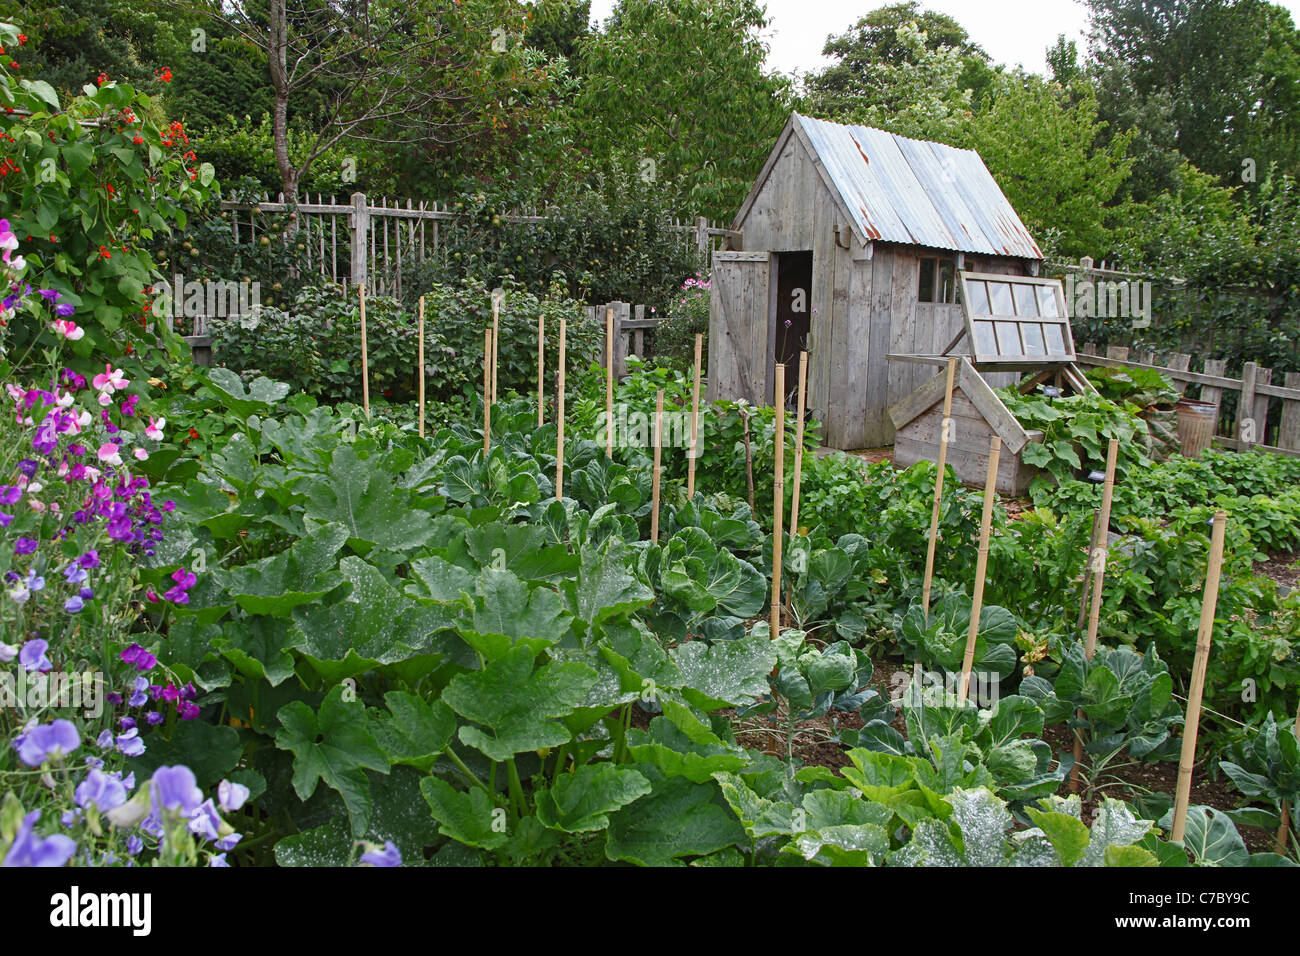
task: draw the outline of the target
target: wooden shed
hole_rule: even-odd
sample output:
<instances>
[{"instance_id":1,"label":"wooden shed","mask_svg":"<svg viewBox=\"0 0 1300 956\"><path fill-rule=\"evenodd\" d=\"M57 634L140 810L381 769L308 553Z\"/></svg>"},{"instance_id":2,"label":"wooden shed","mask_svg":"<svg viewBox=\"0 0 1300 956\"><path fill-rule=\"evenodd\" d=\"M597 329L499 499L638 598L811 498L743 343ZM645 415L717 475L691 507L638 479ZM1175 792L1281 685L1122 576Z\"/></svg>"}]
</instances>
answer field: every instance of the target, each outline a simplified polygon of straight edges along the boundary
<instances>
[{"instance_id":1,"label":"wooden shed","mask_svg":"<svg viewBox=\"0 0 1300 956\"><path fill-rule=\"evenodd\" d=\"M934 369L914 363L888 361L890 353L943 353L955 346L964 324L957 283L960 271L1036 276L1043 255L976 152L902 137L869 127L834 124L793 113L733 223L733 249L714 253L710 311L709 397L772 403L776 362L785 364L788 394L797 387L798 352L809 350L809 407L824 424L823 442L833 448L876 447L893 442L895 429L887 410L928 380ZM989 380L994 386L1014 382L1016 373L999 373Z\"/></svg>"}]
</instances>

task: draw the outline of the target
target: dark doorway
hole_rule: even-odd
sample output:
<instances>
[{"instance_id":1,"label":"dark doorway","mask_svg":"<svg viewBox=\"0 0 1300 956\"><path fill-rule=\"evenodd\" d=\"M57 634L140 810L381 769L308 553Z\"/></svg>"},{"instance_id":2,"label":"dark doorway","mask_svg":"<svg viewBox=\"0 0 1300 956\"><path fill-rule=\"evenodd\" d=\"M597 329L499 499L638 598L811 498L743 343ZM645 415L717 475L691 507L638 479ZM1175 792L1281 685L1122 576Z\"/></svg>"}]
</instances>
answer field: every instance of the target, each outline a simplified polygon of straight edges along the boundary
<instances>
[{"instance_id":1,"label":"dark doorway","mask_svg":"<svg viewBox=\"0 0 1300 956\"><path fill-rule=\"evenodd\" d=\"M785 365L785 404L793 408L797 399L800 352L807 348L811 325L813 291L812 287L813 255L811 251L777 253L777 276L775 306L775 329L773 362Z\"/></svg>"}]
</instances>

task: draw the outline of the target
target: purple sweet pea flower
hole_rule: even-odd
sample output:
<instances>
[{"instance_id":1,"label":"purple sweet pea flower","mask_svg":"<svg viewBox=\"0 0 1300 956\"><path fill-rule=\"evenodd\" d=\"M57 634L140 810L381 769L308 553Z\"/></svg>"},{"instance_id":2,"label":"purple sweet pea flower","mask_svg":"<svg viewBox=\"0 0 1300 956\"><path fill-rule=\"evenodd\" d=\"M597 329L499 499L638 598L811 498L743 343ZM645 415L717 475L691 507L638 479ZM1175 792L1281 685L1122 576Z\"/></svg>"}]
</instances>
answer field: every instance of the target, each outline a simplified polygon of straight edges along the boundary
<instances>
[{"instance_id":1,"label":"purple sweet pea flower","mask_svg":"<svg viewBox=\"0 0 1300 956\"><path fill-rule=\"evenodd\" d=\"M17 647L0 642L0 663L9 663L18 655L19 651Z\"/></svg>"},{"instance_id":2,"label":"purple sweet pea flower","mask_svg":"<svg viewBox=\"0 0 1300 956\"><path fill-rule=\"evenodd\" d=\"M96 741L97 746L103 749L111 748L114 744L114 736L111 730L104 730L99 735Z\"/></svg>"},{"instance_id":3,"label":"purple sweet pea flower","mask_svg":"<svg viewBox=\"0 0 1300 956\"><path fill-rule=\"evenodd\" d=\"M216 841L215 845L218 850L225 851L232 850L242 840L242 834L238 833L233 833L228 836L220 839Z\"/></svg>"},{"instance_id":4,"label":"purple sweet pea flower","mask_svg":"<svg viewBox=\"0 0 1300 956\"><path fill-rule=\"evenodd\" d=\"M220 808L223 812L234 812L240 810L249 797L251 790L246 786L223 779L218 786L218 800Z\"/></svg>"},{"instance_id":5,"label":"purple sweet pea flower","mask_svg":"<svg viewBox=\"0 0 1300 956\"><path fill-rule=\"evenodd\" d=\"M20 537L15 540L14 555L25 555L34 553L39 545L37 540L25 537Z\"/></svg>"},{"instance_id":6,"label":"purple sweet pea flower","mask_svg":"<svg viewBox=\"0 0 1300 956\"><path fill-rule=\"evenodd\" d=\"M0 504L12 504L16 503L21 499L22 493L22 489L17 486L9 485L0 486Z\"/></svg>"},{"instance_id":7,"label":"purple sweet pea flower","mask_svg":"<svg viewBox=\"0 0 1300 956\"><path fill-rule=\"evenodd\" d=\"M37 289L38 294L48 301L53 302L57 301L60 297L60 293L56 290L52 289Z\"/></svg>"},{"instance_id":8,"label":"purple sweet pea flower","mask_svg":"<svg viewBox=\"0 0 1300 956\"><path fill-rule=\"evenodd\" d=\"M147 704L149 699L148 695L149 683L147 678L140 676L135 679L132 686L133 693L127 701L128 706L133 707L141 707Z\"/></svg>"},{"instance_id":9,"label":"purple sweet pea flower","mask_svg":"<svg viewBox=\"0 0 1300 956\"><path fill-rule=\"evenodd\" d=\"M145 714L146 723L150 726L156 726L164 721L164 717L159 711L150 711Z\"/></svg>"},{"instance_id":10,"label":"purple sweet pea flower","mask_svg":"<svg viewBox=\"0 0 1300 956\"><path fill-rule=\"evenodd\" d=\"M223 852L211 858L209 866L211 868L229 868L229 864L226 860L226 853Z\"/></svg>"},{"instance_id":11,"label":"purple sweet pea flower","mask_svg":"<svg viewBox=\"0 0 1300 956\"><path fill-rule=\"evenodd\" d=\"M12 521L14 516L8 513L0 511L0 527L8 527Z\"/></svg>"},{"instance_id":12,"label":"purple sweet pea flower","mask_svg":"<svg viewBox=\"0 0 1300 956\"><path fill-rule=\"evenodd\" d=\"M204 800L202 792L197 785L195 776L189 768L182 765L160 767L155 770L150 782L153 804L156 811L179 811L187 818L194 814Z\"/></svg>"},{"instance_id":13,"label":"purple sweet pea flower","mask_svg":"<svg viewBox=\"0 0 1300 956\"><path fill-rule=\"evenodd\" d=\"M63 605L65 612L72 614L79 613L84 607L84 602L82 598L74 595L65 601Z\"/></svg>"},{"instance_id":14,"label":"purple sweet pea flower","mask_svg":"<svg viewBox=\"0 0 1300 956\"><path fill-rule=\"evenodd\" d=\"M145 751L145 745L139 737L138 729L134 727L124 733L117 736L115 742L120 752L129 757L141 756Z\"/></svg>"},{"instance_id":15,"label":"purple sweet pea flower","mask_svg":"<svg viewBox=\"0 0 1300 956\"><path fill-rule=\"evenodd\" d=\"M106 812L124 804L127 798L126 788L121 781L97 769L92 769L75 790L75 799L78 806L84 808L92 802L100 812Z\"/></svg>"},{"instance_id":16,"label":"purple sweet pea flower","mask_svg":"<svg viewBox=\"0 0 1300 956\"><path fill-rule=\"evenodd\" d=\"M128 854L132 856L139 854L144 847L143 841L136 834L130 834L126 840L126 849Z\"/></svg>"},{"instance_id":17,"label":"purple sweet pea flower","mask_svg":"<svg viewBox=\"0 0 1300 956\"><path fill-rule=\"evenodd\" d=\"M78 585L87 580L88 574L85 569L74 563L64 569L63 573L68 584L71 585Z\"/></svg>"},{"instance_id":18,"label":"purple sweet pea flower","mask_svg":"<svg viewBox=\"0 0 1300 956\"><path fill-rule=\"evenodd\" d=\"M222 823L219 814L212 800L208 799L201 804L191 815L188 824L190 832L209 841L215 841L221 837L219 833Z\"/></svg>"},{"instance_id":19,"label":"purple sweet pea flower","mask_svg":"<svg viewBox=\"0 0 1300 956\"><path fill-rule=\"evenodd\" d=\"M53 665L46 655L49 646L47 641L38 638L25 642L20 649L19 656L20 665L27 671L38 671L42 673L47 673L53 669Z\"/></svg>"},{"instance_id":20,"label":"purple sweet pea flower","mask_svg":"<svg viewBox=\"0 0 1300 956\"><path fill-rule=\"evenodd\" d=\"M51 758L60 757L77 749L80 745L80 737L74 725L69 720L59 719L49 724L37 726L24 735L18 750L20 759L30 767L38 767Z\"/></svg>"},{"instance_id":21,"label":"purple sweet pea flower","mask_svg":"<svg viewBox=\"0 0 1300 956\"><path fill-rule=\"evenodd\" d=\"M91 549L78 557L77 562L80 567L87 569L92 569L100 566L100 561L97 549Z\"/></svg>"},{"instance_id":22,"label":"purple sweet pea flower","mask_svg":"<svg viewBox=\"0 0 1300 956\"><path fill-rule=\"evenodd\" d=\"M77 850L76 842L64 835L56 834L43 839L34 832L34 825L40 820L41 810L33 810L25 816L18 832L1 866L8 867L63 867Z\"/></svg>"},{"instance_id":23,"label":"purple sweet pea flower","mask_svg":"<svg viewBox=\"0 0 1300 956\"><path fill-rule=\"evenodd\" d=\"M61 318L65 318L74 314L76 310L74 305L70 303L59 303L54 308L55 314Z\"/></svg>"},{"instance_id":24,"label":"purple sweet pea flower","mask_svg":"<svg viewBox=\"0 0 1300 956\"><path fill-rule=\"evenodd\" d=\"M200 707L193 703L186 701L180 701L177 705L178 716L184 721L188 721L196 719L200 714Z\"/></svg>"},{"instance_id":25,"label":"purple sweet pea flower","mask_svg":"<svg viewBox=\"0 0 1300 956\"><path fill-rule=\"evenodd\" d=\"M363 854L360 859L361 864L376 867L400 867L402 863L401 853L395 844L391 841L385 841L385 845L382 851L378 850L372 850Z\"/></svg>"},{"instance_id":26,"label":"purple sweet pea flower","mask_svg":"<svg viewBox=\"0 0 1300 956\"><path fill-rule=\"evenodd\" d=\"M126 663L134 665L139 672L146 672L150 670L157 664L156 657L137 644L133 643L121 653L121 659Z\"/></svg>"}]
</instances>

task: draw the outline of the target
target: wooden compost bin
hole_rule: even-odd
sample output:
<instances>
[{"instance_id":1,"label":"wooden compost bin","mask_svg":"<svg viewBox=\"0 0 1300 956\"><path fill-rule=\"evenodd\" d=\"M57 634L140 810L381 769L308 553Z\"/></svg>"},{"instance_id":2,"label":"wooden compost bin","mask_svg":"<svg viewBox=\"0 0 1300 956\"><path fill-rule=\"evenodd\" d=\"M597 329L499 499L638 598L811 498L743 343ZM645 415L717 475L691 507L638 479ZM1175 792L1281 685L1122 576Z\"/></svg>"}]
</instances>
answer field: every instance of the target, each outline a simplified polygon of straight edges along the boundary
<instances>
[{"instance_id":1,"label":"wooden compost bin","mask_svg":"<svg viewBox=\"0 0 1300 956\"><path fill-rule=\"evenodd\" d=\"M996 434L1002 441L996 487L998 494L1021 496L1040 469L1023 463L1021 456L1026 444L1042 441L1042 431L1024 429L978 372L963 357L959 364L953 394L947 462L963 483L982 487L987 475L990 438ZM889 411L896 429L894 462L897 467L904 468L921 461L937 461L943 425L943 404L947 371L942 371Z\"/></svg>"}]
</instances>

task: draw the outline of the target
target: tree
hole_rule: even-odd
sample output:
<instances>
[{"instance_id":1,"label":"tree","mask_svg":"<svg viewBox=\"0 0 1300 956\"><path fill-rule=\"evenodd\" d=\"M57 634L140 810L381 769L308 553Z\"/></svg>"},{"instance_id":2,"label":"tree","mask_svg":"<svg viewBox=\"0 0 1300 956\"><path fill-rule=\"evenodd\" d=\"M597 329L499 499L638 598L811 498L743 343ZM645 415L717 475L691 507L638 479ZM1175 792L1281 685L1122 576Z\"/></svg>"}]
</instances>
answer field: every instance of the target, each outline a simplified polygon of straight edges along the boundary
<instances>
[{"instance_id":1,"label":"tree","mask_svg":"<svg viewBox=\"0 0 1300 956\"><path fill-rule=\"evenodd\" d=\"M961 99L974 106L991 83L994 74L985 52L971 41L967 31L955 19L943 14L922 10L911 0L879 8L864 16L844 34L829 36L822 53L839 61L807 78L807 103L811 113L828 118L872 111L888 113L891 100L907 100L906 94L890 93L898 82L914 85L911 71L936 65L936 54L957 65L955 73L945 64L942 73L955 77L955 88L969 93Z\"/></svg>"},{"instance_id":2,"label":"tree","mask_svg":"<svg viewBox=\"0 0 1300 956\"><path fill-rule=\"evenodd\" d=\"M1263 0L1088 0L1096 72L1123 70L1123 79L1107 84L1113 92L1104 102L1109 120L1124 114L1143 116L1153 104L1157 118L1167 101L1174 135L1172 144L1163 143L1160 129L1149 130L1145 139L1160 148L1175 148L1198 168L1219 176L1224 183L1241 182L1242 162L1249 158L1261 169L1276 161L1283 172L1300 171L1300 37L1287 10ZM1167 169L1162 185L1168 187L1171 170Z\"/></svg>"},{"instance_id":3,"label":"tree","mask_svg":"<svg viewBox=\"0 0 1300 956\"><path fill-rule=\"evenodd\" d=\"M595 162L609 167L630 161L658 179L681 183L681 201L691 210L717 217L730 216L743 199L789 114L791 99L788 81L765 70L766 49L758 34L767 24L762 8L753 0L677 0L670 4L648 0L622 0L602 29L582 42L583 86L576 105L584 143L591 148Z\"/></svg>"},{"instance_id":4,"label":"tree","mask_svg":"<svg viewBox=\"0 0 1300 956\"><path fill-rule=\"evenodd\" d=\"M1123 182L1129 177L1133 161L1125 156L1133 133L1126 131L1109 131L1099 119L1095 95L1086 86L1070 100L1056 87L1037 75L1014 71L1003 76L991 94L990 108L974 115L964 145L976 149L1029 230L1060 253L1071 256L1091 255L1097 259L1110 253L1113 244L1112 227L1129 213L1114 204Z\"/></svg>"},{"instance_id":5,"label":"tree","mask_svg":"<svg viewBox=\"0 0 1300 956\"><path fill-rule=\"evenodd\" d=\"M522 42L527 20L527 8L516 0L378 0L359 4L336 0L160 0L167 5L208 16L254 46L267 60L272 103L273 149L284 193L295 200L304 172L337 143L374 144L405 151L422 151L427 161L447 160L449 167L485 161L518 130L537 89L546 87L551 75ZM291 156L288 133L298 102L309 91L322 92L326 102L308 133L310 142L299 160Z\"/></svg>"}]
</instances>

